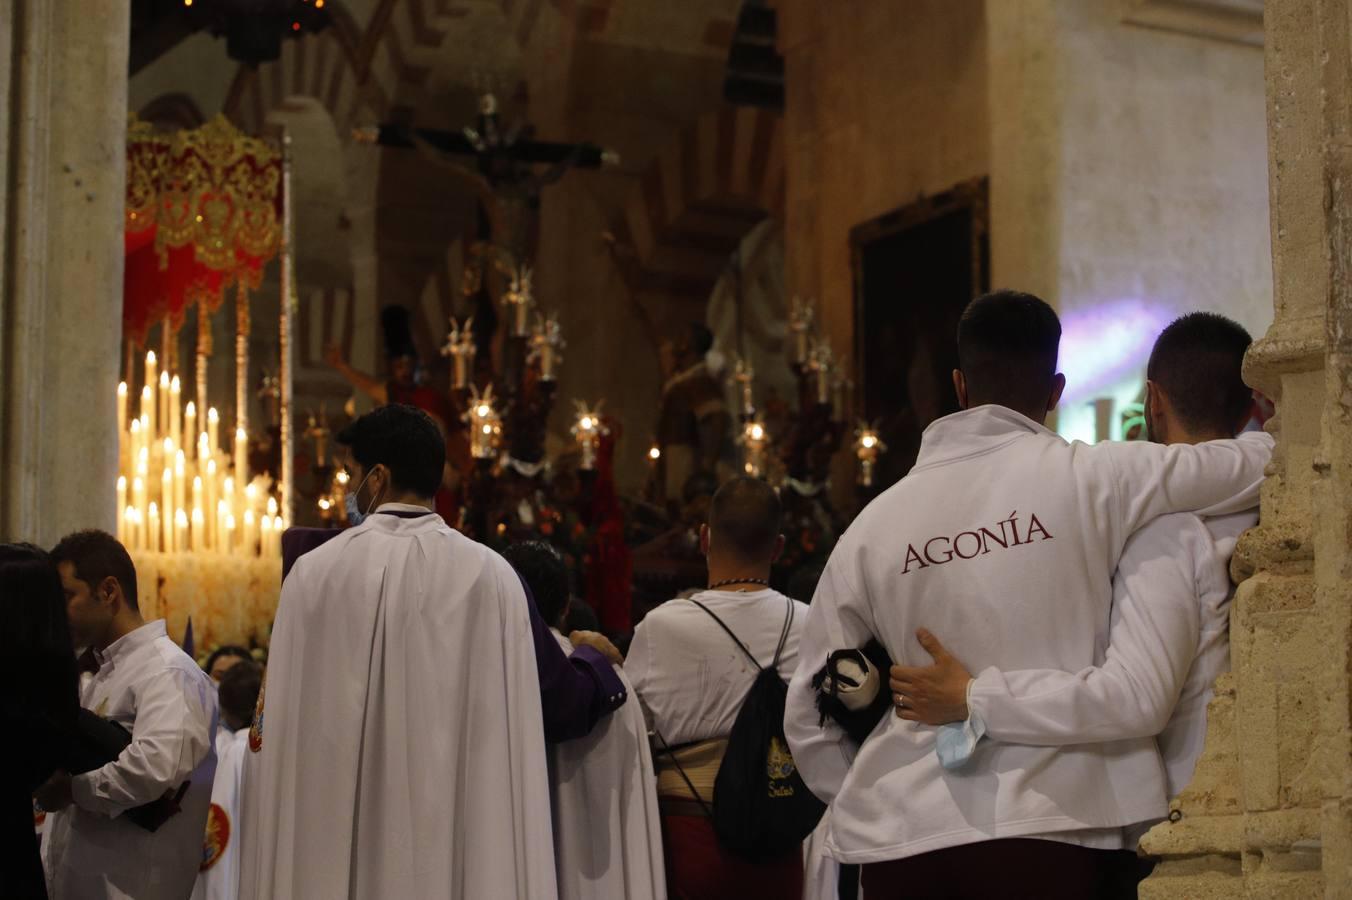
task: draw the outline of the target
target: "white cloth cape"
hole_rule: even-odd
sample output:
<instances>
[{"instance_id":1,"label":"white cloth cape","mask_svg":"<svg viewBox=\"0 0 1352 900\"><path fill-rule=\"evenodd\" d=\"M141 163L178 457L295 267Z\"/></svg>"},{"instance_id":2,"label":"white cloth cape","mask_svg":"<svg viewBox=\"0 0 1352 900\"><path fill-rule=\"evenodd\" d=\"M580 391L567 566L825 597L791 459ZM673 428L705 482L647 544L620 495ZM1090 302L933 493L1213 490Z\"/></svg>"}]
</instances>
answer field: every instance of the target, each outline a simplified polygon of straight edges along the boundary
<instances>
[{"instance_id":1,"label":"white cloth cape","mask_svg":"<svg viewBox=\"0 0 1352 900\"><path fill-rule=\"evenodd\" d=\"M217 734L217 767L211 795L211 805L203 849L202 866L193 889L192 900L236 900L239 895L240 867L240 817L244 759L248 752L248 728L235 732L225 731Z\"/></svg>"},{"instance_id":2,"label":"white cloth cape","mask_svg":"<svg viewBox=\"0 0 1352 900\"><path fill-rule=\"evenodd\" d=\"M262 708L261 748L246 761L241 898L552 898L556 896L547 771L539 688L526 596L517 575L499 555L453 531L434 514L408 519L378 513L299 559L285 582L273 634Z\"/></svg>"},{"instance_id":3,"label":"white cloth cape","mask_svg":"<svg viewBox=\"0 0 1352 900\"><path fill-rule=\"evenodd\" d=\"M560 900L666 900L666 892L660 816L657 803L656 780L643 712L638 702L630 702L599 722L589 735L549 747L555 838L556 867ZM571 654L574 648L566 637L553 633L565 653ZM615 670L632 698L635 694L622 670Z\"/></svg>"}]
</instances>

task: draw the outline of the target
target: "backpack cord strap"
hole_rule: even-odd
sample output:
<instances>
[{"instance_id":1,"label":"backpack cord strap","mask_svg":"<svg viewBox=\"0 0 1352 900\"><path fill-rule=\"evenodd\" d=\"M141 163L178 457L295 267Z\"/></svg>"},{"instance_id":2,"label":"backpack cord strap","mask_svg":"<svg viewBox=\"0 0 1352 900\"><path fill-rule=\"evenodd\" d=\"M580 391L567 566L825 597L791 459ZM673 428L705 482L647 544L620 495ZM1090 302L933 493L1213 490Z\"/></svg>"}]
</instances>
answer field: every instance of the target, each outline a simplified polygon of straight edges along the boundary
<instances>
[{"instance_id":1,"label":"backpack cord strap","mask_svg":"<svg viewBox=\"0 0 1352 900\"><path fill-rule=\"evenodd\" d=\"M788 599L788 607L784 623L771 667L777 671L780 660L790 632L795 613L794 602L792 599Z\"/></svg>"},{"instance_id":2,"label":"backpack cord strap","mask_svg":"<svg viewBox=\"0 0 1352 900\"><path fill-rule=\"evenodd\" d=\"M679 762L676 756L659 730L654 727L653 733L662 744L664 753L669 757L694 798L708 817L712 819L713 813L710 807L705 801Z\"/></svg>"},{"instance_id":3,"label":"backpack cord strap","mask_svg":"<svg viewBox=\"0 0 1352 900\"><path fill-rule=\"evenodd\" d=\"M728 626L711 610L703 603L693 598L686 598L699 607L717 622L719 626L723 629L742 651L752 663L755 668L759 670L763 668L755 657Z\"/></svg>"}]
</instances>

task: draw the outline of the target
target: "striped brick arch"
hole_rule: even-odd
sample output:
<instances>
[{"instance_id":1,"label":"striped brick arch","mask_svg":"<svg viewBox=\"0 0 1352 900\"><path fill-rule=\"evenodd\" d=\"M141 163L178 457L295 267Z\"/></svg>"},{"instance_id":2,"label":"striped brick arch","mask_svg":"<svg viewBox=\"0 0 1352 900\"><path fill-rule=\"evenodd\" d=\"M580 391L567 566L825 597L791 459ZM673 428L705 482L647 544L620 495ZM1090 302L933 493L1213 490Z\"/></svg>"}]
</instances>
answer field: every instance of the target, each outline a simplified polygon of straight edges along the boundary
<instances>
[{"instance_id":1,"label":"striped brick arch","mask_svg":"<svg viewBox=\"0 0 1352 900\"><path fill-rule=\"evenodd\" d=\"M782 121L778 115L761 109L726 107L697 121L648 167L629 197L616 238L630 246L641 270L639 288L681 294L706 295L743 237L767 215L782 216L785 197L785 165Z\"/></svg>"}]
</instances>

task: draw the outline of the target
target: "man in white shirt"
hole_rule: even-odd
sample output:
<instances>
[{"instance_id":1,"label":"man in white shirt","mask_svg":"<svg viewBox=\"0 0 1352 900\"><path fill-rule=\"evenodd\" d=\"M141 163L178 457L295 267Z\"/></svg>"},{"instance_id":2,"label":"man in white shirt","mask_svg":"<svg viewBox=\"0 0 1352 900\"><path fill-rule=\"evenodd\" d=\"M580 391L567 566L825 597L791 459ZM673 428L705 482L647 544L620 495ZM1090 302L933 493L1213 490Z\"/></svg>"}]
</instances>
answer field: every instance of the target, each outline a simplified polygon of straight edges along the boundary
<instances>
[{"instance_id":1,"label":"man in white shirt","mask_svg":"<svg viewBox=\"0 0 1352 900\"><path fill-rule=\"evenodd\" d=\"M666 891L655 777L644 716L638 703L628 703L598 723L587 736L548 745L556 869L560 900L666 900ZM554 639L566 654L576 649L559 628L567 617L570 600L568 568L558 550L542 541L522 541L508 547L502 554L527 584ZM627 692L633 693L622 670L616 670Z\"/></svg>"},{"instance_id":2,"label":"man in white shirt","mask_svg":"<svg viewBox=\"0 0 1352 900\"><path fill-rule=\"evenodd\" d=\"M955 655L974 666L1013 669L1046 666L1075 671L1091 665L1106 640L1112 595L1110 577L1132 532L1156 516L1230 501L1259 482L1272 445L1266 435L1193 446L1136 444L1071 445L1040 424L1065 387L1055 368L1060 327L1053 310L1031 295L999 292L972 301L959 326L955 388L964 411L938 420L926 430L916 468L863 511L835 548L812 605L786 710L786 733L803 777L819 796L832 801L827 849L840 861L863 863L865 894L878 898L947 887L946 878L977 876L984 896L1084 897L1096 894L1103 868L1103 851L1122 848L1121 826L1153 814L1160 792L1125 790L1101 746L1060 748L984 743L961 771L945 770L936 755L936 730L887 715L853 757L839 727L820 727L810 680L832 650L860 646L875 636L899 665L928 661L914 635L921 627L949 635Z\"/></svg>"},{"instance_id":3,"label":"man in white shirt","mask_svg":"<svg viewBox=\"0 0 1352 900\"><path fill-rule=\"evenodd\" d=\"M1003 672L989 667L975 678L930 634L920 640L936 661L928 667L893 667L891 683L900 718L937 725L969 719L969 727L993 740L1053 746L1157 736L1166 776L1166 797L1176 796L1191 779L1206 734L1206 709L1216 677L1228 669L1229 560L1239 534L1257 522L1256 508L1229 515L1204 517L1182 514L1159 518L1131 536L1115 574L1110 643L1099 665L1077 672L1036 669ZM1193 313L1170 323L1156 342L1148 367L1147 427L1150 439L1167 444L1193 444L1236 435L1252 417L1252 391L1242 382L1241 365L1251 339L1242 326L1217 314ZM1167 815L1163 798L1151 819L1128 830L1127 846L1132 849L1147 826Z\"/></svg>"},{"instance_id":4,"label":"man in white shirt","mask_svg":"<svg viewBox=\"0 0 1352 900\"><path fill-rule=\"evenodd\" d=\"M126 550L111 536L94 530L67 535L51 553L62 577L73 643L93 648L100 669L82 688L83 706L126 727L133 740L113 763L77 776L58 772L37 794L38 803L50 812L43 848L44 865L52 900L91 900L107 898L182 900L190 894L201 857L202 843L216 761L213 743L217 717L217 700L207 675L167 636L163 620L144 623L138 610L136 573ZM128 811L165 798L178 809L153 832L130 821Z\"/></svg>"},{"instance_id":5,"label":"man in white shirt","mask_svg":"<svg viewBox=\"0 0 1352 900\"><path fill-rule=\"evenodd\" d=\"M251 659L238 658L221 676L219 688L220 715L226 740L217 740L218 760L199 871L192 895L193 900L235 900L239 895L241 803L244 759L248 751L248 734L261 689L262 667Z\"/></svg>"},{"instance_id":6,"label":"man in white shirt","mask_svg":"<svg viewBox=\"0 0 1352 900\"><path fill-rule=\"evenodd\" d=\"M770 486L756 479L735 477L715 493L700 539L708 564L709 588L688 600L671 600L651 611L637 627L624 667L656 734L659 804L662 814L669 897L678 898L799 897L803 889L803 862L801 852L769 863L748 863L720 847L705 809L712 805L712 788L729 734L758 670L721 626L693 600L703 604L737 636L760 666L769 666L784 636L777 672L787 681L797 666L799 637L808 608L768 587L771 565L783 549L779 500ZM675 755L699 796L694 795L671 759Z\"/></svg>"}]
</instances>

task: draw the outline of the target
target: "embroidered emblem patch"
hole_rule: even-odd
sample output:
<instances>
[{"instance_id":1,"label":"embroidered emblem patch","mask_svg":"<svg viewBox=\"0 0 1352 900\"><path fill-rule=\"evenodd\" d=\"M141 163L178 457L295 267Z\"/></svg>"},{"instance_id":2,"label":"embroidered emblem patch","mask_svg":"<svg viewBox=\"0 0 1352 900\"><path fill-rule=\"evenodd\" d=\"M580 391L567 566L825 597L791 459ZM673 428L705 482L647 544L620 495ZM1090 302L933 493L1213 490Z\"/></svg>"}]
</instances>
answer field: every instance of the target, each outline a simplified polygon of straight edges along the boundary
<instances>
[{"instance_id":1,"label":"embroidered emblem patch","mask_svg":"<svg viewBox=\"0 0 1352 900\"><path fill-rule=\"evenodd\" d=\"M767 775L769 780L768 795L774 799L794 796L794 786L789 782L796 770L795 764L788 747L777 737L771 737L767 754Z\"/></svg>"},{"instance_id":2,"label":"embroidered emblem patch","mask_svg":"<svg viewBox=\"0 0 1352 900\"><path fill-rule=\"evenodd\" d=\"M248 738L248 744L251 752L256 753L261 751L263 744L263 725L266 685L267 675L265 671L260 689L255 711Z\"/></svg>"},{"instance_id":3,"label":"embroidered emblem patch","mask_svg":"<svg viewBox=\"0 0 1352 900\"><path fill-rule=\"evenodd\" d=\"M210 806L206 824L202 861L199 868L199 872L206 872L216 864L224 853L231 837L231 827L229 817L222 807L214 803Z\"/></svg>"}]
</instances>

